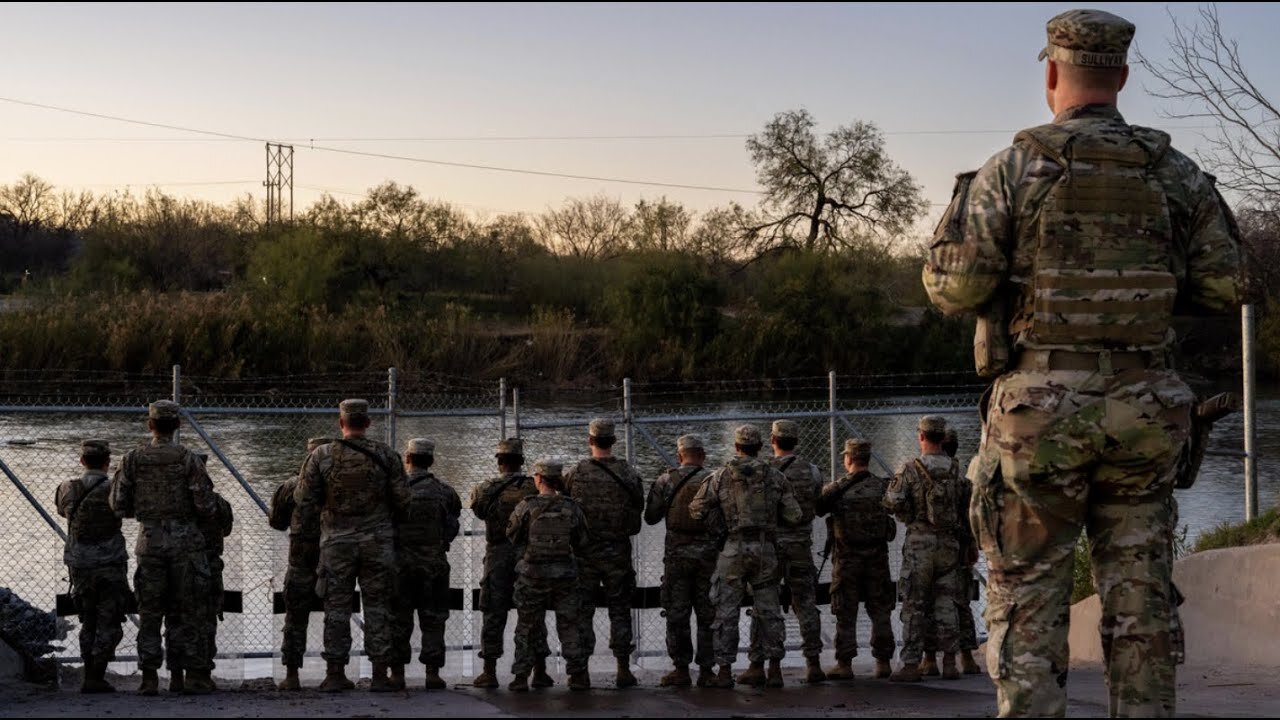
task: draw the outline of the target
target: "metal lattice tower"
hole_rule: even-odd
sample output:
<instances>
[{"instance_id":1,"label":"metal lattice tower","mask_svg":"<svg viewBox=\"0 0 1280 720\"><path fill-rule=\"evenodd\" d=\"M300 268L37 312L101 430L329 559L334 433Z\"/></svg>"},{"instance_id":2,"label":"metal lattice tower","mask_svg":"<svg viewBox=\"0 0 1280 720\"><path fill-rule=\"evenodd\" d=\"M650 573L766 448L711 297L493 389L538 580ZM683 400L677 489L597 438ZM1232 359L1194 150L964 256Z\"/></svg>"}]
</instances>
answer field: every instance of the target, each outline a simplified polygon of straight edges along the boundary
<instances>
[{"instance_id":1,"label":"metal lattice tower","mask_svg":"<svg viewBox=\"0 0 1280 720\"><path fill-rule=\"evenodd\" d=\"M268 225L274 224L286 219L292 220L293 214L293 168L294 146L268 142L266 146L266 179L263 183L267 190L266 209L266 220Z\"/></svg>"}]
</instances>

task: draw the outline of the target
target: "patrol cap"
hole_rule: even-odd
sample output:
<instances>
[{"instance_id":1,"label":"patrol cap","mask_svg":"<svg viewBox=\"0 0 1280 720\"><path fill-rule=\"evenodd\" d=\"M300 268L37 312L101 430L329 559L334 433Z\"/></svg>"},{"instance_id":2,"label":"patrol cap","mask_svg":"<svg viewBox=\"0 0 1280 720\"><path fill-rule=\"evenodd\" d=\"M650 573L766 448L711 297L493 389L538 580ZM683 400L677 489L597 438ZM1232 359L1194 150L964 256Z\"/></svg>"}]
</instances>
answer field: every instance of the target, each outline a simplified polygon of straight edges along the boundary
<instances>
[{"instance_id":1,"label":"patrol cap","mask_svg":"<svg viewBox=\"0 0 1280 720\"><path fill-rule=\"evenodd\" d=\"M533 474L545 477L561 477L563 468L562 463L551 459L544 458L535 462L533 468Z\"/></svg>"},{"instance_id":2,"label":"patrol cap","mask_svg":"<svg viewBox=\"0 0 1280 720\"><path fill-rule=\"evenodd\" d=\"M922 432L945 432L946 428L946 419L937 415L929 415L921 417L918 423L918 430Z\"/></svg>"},{"instance_id":3,"label":"patrol cap","mask_svg":"<svg viewBox=\"0 0 1280 720\"><path fill-rule=\"evenodd\" d=\"M316 437L314 438L310 438L307 442L307 451L310 452L321 446L332 442L332 438L322 437Z\"/></svg>"},{"instance_id":4,"label":"patrol cap","mask_svg":"<svg viewBox=\"0 0 1280 720\"><path fill-rule=\"evenodd\" d=\"M762 445L762 438L759 430L755 425L746 424L740 426L735 429L734 438L735 445L748 446L757 446Z\"/></svg>"},{"instance_id":5,"label":"patrol cap","mask_svg":"<svg viewBox=\"0 0 1280 720\"><path fill-rule=\"evenodd\" d=\"M872 446L870 442L863 440L854 438L850 438L845 441L842 455L850 456L856 460L866 460L870 459Z\"/></svg>"},{"instance_id":6,"label":"patrol cap","mask_svg":"<svg viewBox=\"0 0 1280 720\"><path fill-rule=\"evenodd\" d=\"M523 455L523 441L519 438L507 438L499 441L495 454Z\"/></svg>"},{"instance_id":7,"label":"patrol cap","mask_svg":"<svg viewBox=\"0 0 1280 720\"><path fill-rule=\"evenodd\" d=\"M1130 22L1112 13L1093 9L1075 9L1059 14L1047 22L1047 46L1039 53L1039 61L1048 58L1056 61L1084 67L1121 68L1126 64L1128 48L1135 34L1135 26Z\"/></svg>"},{"instance_id":8,"label":"patrol cap","mask_svg":"<svg viewBox=\"0 0 1280 720\"><path fill-rule=\"evenodd\" d=\"M799 439L799 426L795 421L789 420L775 420L772 425L771 433L773 437L782 438Z\"/></svg>"},{"instance_id":9,"label":"patrol cap","mask_svg":"<svg viewBox=\"0 0 1280 720\"><path fill-rule=\"evenodd\" d=\"M603 418L595 418L589 422L589 436L601 438L614 438L615 426L614 421Z\"/></svg>"},{"instance_id":10,"label":"patrol cap","mask_svg":"<svg viewBox=\"0 0 1280 720\"><path fill-rule=\"evenodd\" d=\"M81 451L82 455L110 455L110 450L109 441L101 439L86 439L81 442Z\"/></svg>"},{"instance_id":11,"label":"patrol cap","mask_svg":"<svg viewBox=\"0 0 1280 720\"><path fill-rule=\"evenodd\" d=\"M704 445L702 439L696 435L690 434L681 436L677 440L677 450L682 452L692 450L704 450Z\"/></svg>"},{"instance_id":12,"label":"patrol cap","mask_svg":"<svg viewBox=\"0 0 1280 720\"><path fill-rule=\"evenodd\" d=\"M340 402L340 413L341 417L359 417L368 415L369 407L368 401L363 399L346 399Z\"/></svg>"},{"instance_id":13,"label":"patrol cap","mask_svg":"<svg viewBox=\"0 0 1280 720\"><path fill-rule=\"evenodd\" d=\"M405 445L405 455L434 455L434 443L426 438L414 438L407 441Z\"/></svg>"},{"instance_id":14,"label":"patrol cap","mask_svg":"<svg viewBox=\"0 0 1280 720\"><path fill-rule=\"evenodd\" d=\"M148 419L176 418L180 418L180 406L176 403L170 400L159 400L150 404L148 408Z\"/></svg>"}]
</instances>

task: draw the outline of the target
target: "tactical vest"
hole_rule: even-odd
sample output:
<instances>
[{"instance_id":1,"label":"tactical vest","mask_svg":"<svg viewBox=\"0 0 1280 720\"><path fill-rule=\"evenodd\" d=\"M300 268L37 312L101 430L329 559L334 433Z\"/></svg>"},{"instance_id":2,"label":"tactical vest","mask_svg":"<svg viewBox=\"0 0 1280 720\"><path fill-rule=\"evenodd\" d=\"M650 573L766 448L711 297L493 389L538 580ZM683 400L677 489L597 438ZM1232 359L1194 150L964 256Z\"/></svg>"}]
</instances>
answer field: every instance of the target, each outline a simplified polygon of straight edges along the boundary
<instances>
[{"instance_id":1,"label":"tactical vest","mask_svg":"<svg viewBox=\"0 0 1280 720\"><path fill-rule=\"evenodd\" d=\"M867 473L845 491L833 513L833 521L836 538L842 545L863 547L888 543L888 525L893 522L882 502L888 484L886 480Z\"/></svg>"},{"instance_id":2,"label":"tactical vest","mask_svg":"<svg viewBox=\"0 0 1280 720\"><path fill-rule=\"evenodd\" d=\"M386 491L385 487L387 479L384 472L369 457L339 442L330 444L332 463L325 476L326 489L324 511L339 516L369 516L380 512L387 513Z\"/></svg>"},{"instance_id":3,"label":"tactical vest","mask_svg":"<svg viewBox=\"0 0 1280 720\"><path fill-rule=\"evenodd\" d=\"M110 481L104 480L86 495L86 489L81 480L74 483L76 495L73 505L75 510L68 524L69 536L72 543L96 543L108 540L121 533L122 521L109 506L109 495Z\"/></svg>"},{"instance_id":4,"label":"tactical vest","mask_svg":"<svg viewBox=\"0 0 1280 720\"><path fill-rule=\"evenodd\" d=\"M398 526L400 541L403 545L419 548L439 547L445 544L444 530L446 522L446 509L440 495L432 490L431 484L436 482L434 476L427 474L410 480L410 489L412 498L407 519Z\"/></svg>"},{"instance_id":5,"label":"tactical vest","mask_svg":"<svg viewBox=\"0 0 1280 720\"><path fill-rule=\"evenodd\" d=\"M770 488L768 478L773 469L768 462L752 458L736 458L727 464L721 479L722 493L727 493L729 502L721 502L729 533L751 529L775 529L777 525L777 493Z\"/></svg>"},{"instance_id":6,"label":"tactical vest","mask_svg":"<svg viewBox=\"0 0 1280 720\"><path fill-rule=\"evenodd\" d=\"M214 517L200 522L199 526L205 541L205 548L208 555L221 556L224 549L224 538L229 535L232 529L233 517L232 510L228 502L219 495L215 497L216 511Z\"/></svg>"},{"instance_id":7,"label":"tactical vest","mask_svg":"<svg viewBox=\"0 0 1280 720\"><path fill-rule=\"evenodd\" d=\"M817 498L820 493L820 484L814 482L812 471L812 465L797 455L792 455L784 458L774 458L773 465L788 479L794 496L802 512L800 524L796 528L802 531L815 518ZM785 464L787 469L782 470Z\"/></svg>"},{"instance_id":8,"label":"tactical vest","mask_svg":"<svg viewBox=\"0 0 1280 720\"><path fill-rule=\"evenodd\" d=\"M959 505L961 492L958 461L952 458L946 473L939 475L931 474L921 459L915 459L916 470L921 474L924 482L923 492L924 506L923 517L917 517L917 520L924 520L937 531L944 532L952 531L959 527L961 518Z\"/></svg>"},{"instance_id":9,"label":"tactical vest","mask_svg":"<svg viewBox=\"0 0 1280 720\"><path fill-rule=\"evenodd\" d=\"M134 499L136 519L140 522L193 519L195 515L194 503L188 484L187 471L190 451L179 445L144 445L134 451L135 484Z\"/></svg>"},{"instance_id":10,"label":"tactical vest","mask_svg":"<svg viewBox=\"0 0 1280 720\"><path fill-rule=\"evenodd\" d=\"M270 505L268 519L268 525L274 529L282 531L290 529L296 504L294 497L297 484L297 480L291 479L280 484L274 493Z\"/></svg>"},{"instance_id":11,"label":"tactical vest","mask_svg":"<svg viewBox=\"0 0 1280 720\"><path fill-rule=\"evenodd\" d=\"M574 514L573 502L564 497L556 497L537 501L538 506L531 509L527 543L523 559L530 564L566 563L573 560L573 552L571 543Z\"/></svg>"},{"instance_id":12,"label":"tactical vest","mask_svg":"<svg viewBox=\"0 0 1280 720\"><path fill-rule=\"evenodd\" d=\"M622 540L639 532L641 525L641 513L633 506L634 500L629 491L604 470L587 458L577 464L570 493L585 515L593 539L604 540ZM601 461L625 482L630 476L625 463L612 459ZM635 492L641 492L637 486Z\"/></svg>"},{"instance_id":13,"label":"tactical vest","mask_svg":"<svg viewBox=\"0 0 1280 720\"><path fill-rule=\"evenodd\" d=\"M1057 125L1046 125L1020 132L1014 142L1025 141L1064 168L1060 178L1049 191L1040 208L1038 241L1030 286L1025 287L1020 307L1011 328L1023 348L1079 350L1163 350L1169 339L1177 281L1171 270L1172 227L1166 193L1152 169L1168 149L1169 137L1157 131L1114 124L1090 133Z\"/></svg>"},{"instance_id":14,"label":"tactical vest","mask_svg":"<svg viewBox=\"0 0 1280 720\"><path fill-rule=\"evenodd\" d=\"M700 468L687 471L682 475L677 471L673 471L671 477L675 484L680 484L682 480L686 480L680 488L679 492L670 500L665 520L668 531L689 534L702 534L706 529L703 521L693 519L689 510L690 504L705 481L707 477L706 471Z\"/></svg>"},{"instance_id":15,"label":"tactical vest","mask_svg":"<svg viewBox=\"0 0 1280 720\"><path fill-rule=\"evenodd\" d=\"M539 495L531 477L516 474L513 481L501 493L494 504L494 510L487 515L485 519L487 544L499 545L508 543L506 530L513 512L520 502L529 497ZM499 485L505 484L514 478L507 477L496 481Z\"/></svg>"}]
</instances>

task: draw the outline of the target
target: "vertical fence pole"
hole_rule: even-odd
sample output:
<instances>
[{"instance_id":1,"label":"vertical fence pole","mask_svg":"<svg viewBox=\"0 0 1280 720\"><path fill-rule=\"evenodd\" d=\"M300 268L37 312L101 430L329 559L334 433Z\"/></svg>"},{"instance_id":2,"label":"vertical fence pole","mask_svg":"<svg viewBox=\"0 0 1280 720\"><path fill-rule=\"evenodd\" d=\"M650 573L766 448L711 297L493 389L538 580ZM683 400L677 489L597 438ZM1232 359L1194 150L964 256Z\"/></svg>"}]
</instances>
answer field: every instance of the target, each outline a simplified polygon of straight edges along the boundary
<instances>
[{"instance_id":1,"label":"vertical fence pole","mask_svg":"<svg viewBox=\"0 0 1280 720\"><path fill-rule=\"evenodd\" d=\"M393 449L397 447L397 416L398 394L397 371L396 367L389 367L388 373L387 408L388 412L386 426L386 442Z\"/></svg>"},{"instance_id":2,"label":"vertical fence pole","mask_svg":"<svg viewBox=\"0 0 1280 720\"><path fill-rule=\"evenodd\" d=\"M500 378L499 383L499 441L504 440L507 436L507 391L505 378Z\"/></svg>"},{"instance_id":3,"label":"vertical fence pole","mask_svg":"<svg viewBox=\"0 0 1280 720\"><path fill-rule=\"evenodd\" d=\"M172 382L171 399L176 404L181 405L181 367L178 363L172 366ZM174 435L174 443L180 443L180 430L175 430Z\"/></svg>"},{"instance_id":4,"label":"vertical fence pole","mask_svg":"<svg viewBox=\"0 0 1280 720\"><path fill-rule=\"evenodd\" d=\"M514 428L514 437L520 437L521 432L520 425L520 389L517 387L512 389Z\"/></svg>"},{"instance_id":5,"label":"vertical fence pole","mask_svg":"<svg viewBox=\"0 0 1280 720\"><path fill-rule=\"evenodd\" d=\"M626 460L629 465L634 465L635 461L632 422L632 407L631 380L626 377L623 382L623 403L624 425L624 435L626 446Z\"/></svg>"},{"instance_id":6,"label":"vertical fence pole","mask_svg":"<svg viewBox=\"0 0 1280 720\"><path fill-rule=\"evenodd\" d=\"M1255 414L1256 409L1254 344L1255 334L1255 322L1254 306L1246 303L1242 308L1242 353L1243 375L1245 475L1245 518L1250 521L1257 515L1258 507L1257 464L1257 428Z\"/></svg>"},{"instance_id":7,"label":"vertical fence pole","mask_svg":"<svg viewBox=\"0 0 1280 720\"><path fill-rule=\"evenodd\" d=\"M838 468L837 463L837 386L836 373L833 369L829 374L829 410L830 414L829 421L830 473L829 479L834 481L841 476L837 472Z\"/></svg>"}]
</instances>

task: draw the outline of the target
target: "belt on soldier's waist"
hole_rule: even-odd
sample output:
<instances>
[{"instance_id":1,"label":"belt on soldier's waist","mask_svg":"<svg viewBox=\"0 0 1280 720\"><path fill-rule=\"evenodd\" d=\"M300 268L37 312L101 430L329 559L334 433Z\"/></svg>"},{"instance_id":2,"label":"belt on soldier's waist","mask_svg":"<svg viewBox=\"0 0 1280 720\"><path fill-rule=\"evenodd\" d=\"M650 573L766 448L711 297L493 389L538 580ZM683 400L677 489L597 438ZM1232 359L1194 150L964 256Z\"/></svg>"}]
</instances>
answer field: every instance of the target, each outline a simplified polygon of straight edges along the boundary
<instances>
[{"instance_id":1,"label":"belt on soldier's waist","mask_svg":"<svg viewBox=\"0 0 1280 720\"><path fill-rule=\"evenodd\" d=\"M1097 372L1108 375L1124 370L1164 369L1164 354L1146 351L1113 351L1107 350L1093 351L1035 350L1023 350L1020 355L1016 366L1018 370Z\"/></svg>"},{"instance_id":2,"label":"belt on soldier's waist","mask_svg":"<svg viewBox=\"0 0 1280 720\"><path fill-rule=\"evenodd\" d=\"M776 541L776 530L769 528L747 528L729 532L730 539L748 541Z\"/></svg>"}]
</instances>

